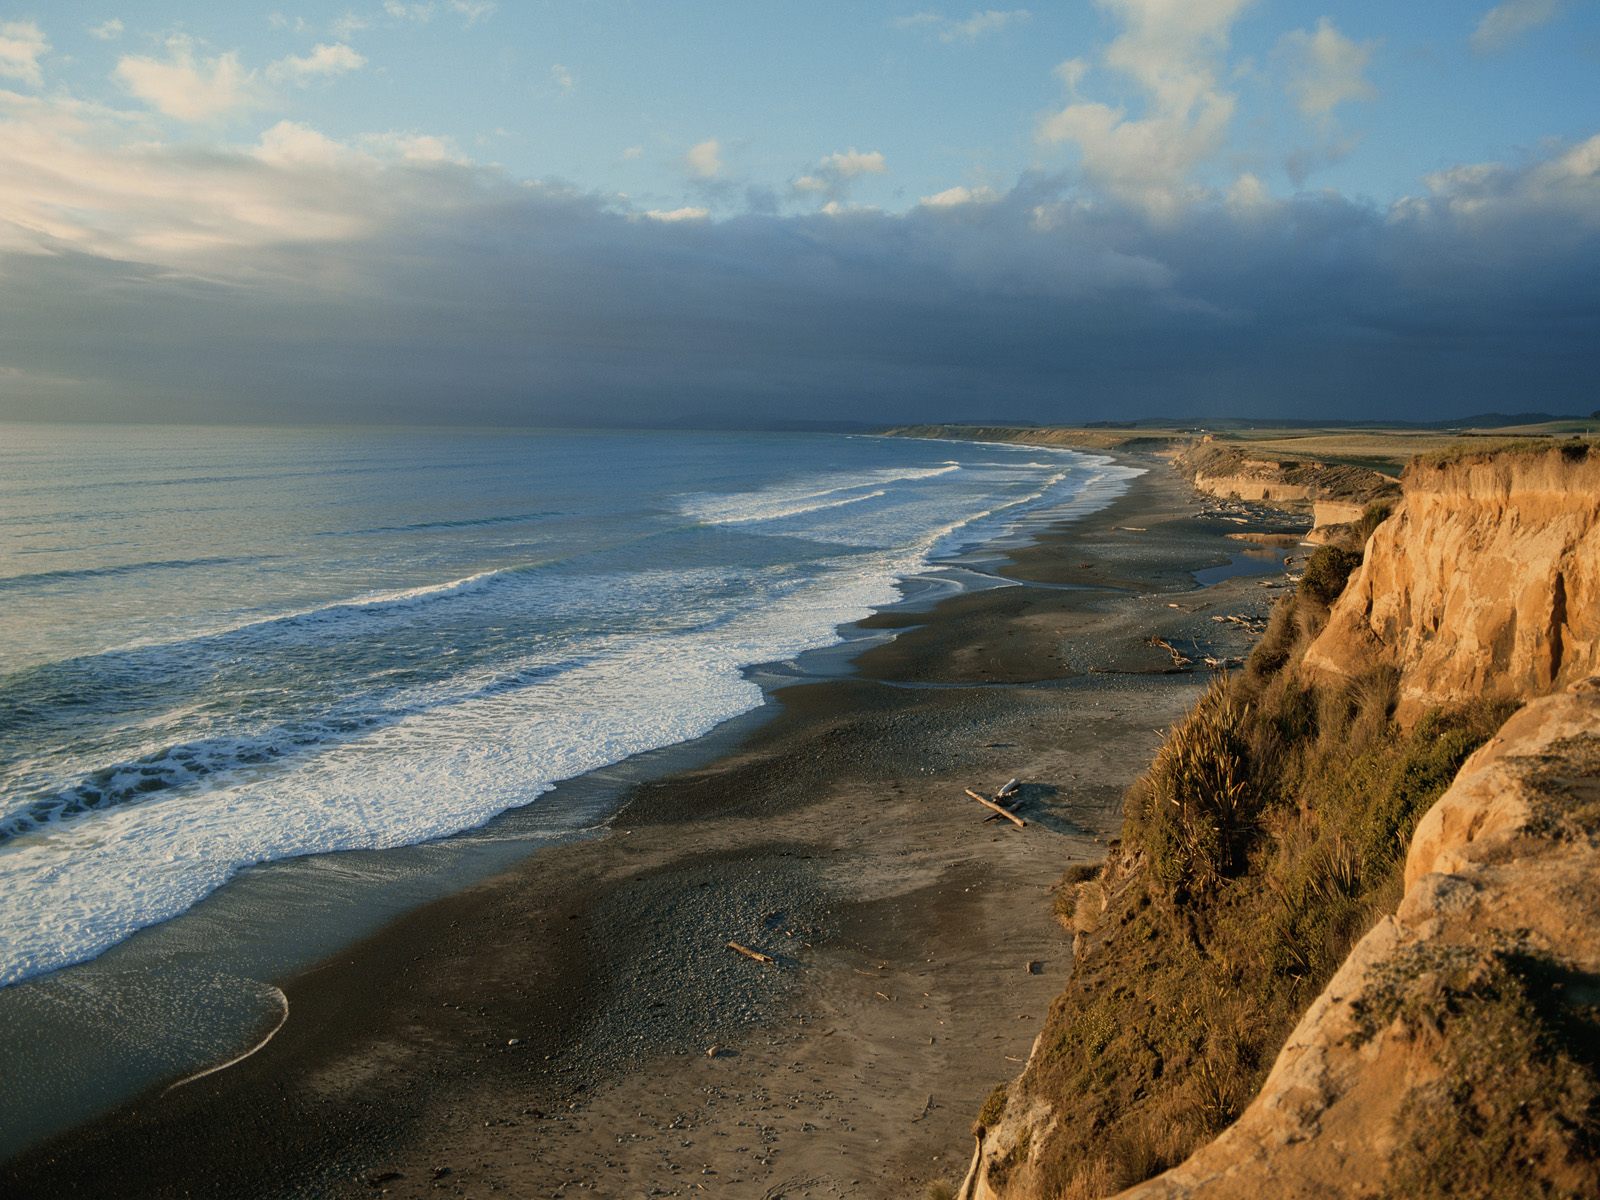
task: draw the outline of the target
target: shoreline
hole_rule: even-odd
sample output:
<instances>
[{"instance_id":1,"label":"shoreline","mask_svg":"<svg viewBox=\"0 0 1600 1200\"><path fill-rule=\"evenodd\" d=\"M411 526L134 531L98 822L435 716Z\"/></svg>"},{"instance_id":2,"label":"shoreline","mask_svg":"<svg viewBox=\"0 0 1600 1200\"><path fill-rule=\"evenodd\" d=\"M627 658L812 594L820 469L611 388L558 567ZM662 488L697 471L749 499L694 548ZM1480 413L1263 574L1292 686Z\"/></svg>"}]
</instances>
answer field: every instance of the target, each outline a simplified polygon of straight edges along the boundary
<instances>
[{"instance_id":1,"label":"shoreline","mask_svg":"<svg viewBox=\"0 0 1600 1200\"><path fill-rule=\"evenodd\" d=\"M635 786L607 836L539 851L518 866L408 914L283 984L295 1015L259 1052L164 1097L147 1094L104 1118L26 1152L0 1171L24 1195L114 1186L117 1194L364 1194L369 1180L397 1195L560 1192L587 1182L602 1194L741 1189L837 1176L849 1194L888 1195L960 1173L966 1127L992 1084L1009 1076L1070 963L1069 940L1050 915L1047 890L1070 860L1089 862L1116 824L1122 786L1146 763L1160 729L1190 703L1204 676L1165 674L1165 655L1142 638L1183 629L1224 650L1235 633L1208 618L1264 591L1246 577L1198 593L1188 572L1232 554L1239 526L1190 515L1205 503L1162 462L1111 504L1007 553L1000 575L1039 585L964 592L921 612L890 608L860 624L899 636L860 652L851 675L788 684L769 701L778 711L714 761ZM1024 778L1026 831L986 825L959 786L991 788L1014 773ZM782 965L767 970L727 951L729 938L775 955ZM1210 608L1166 607L1180 595L1212 600ZM239 1120L221 1128L209 1112L220 1103ZM849 1166L819 1175L829 1151ZM1065 734L1046 725L1068 714L1077 721Z\"/></svg>"}]
</instances>

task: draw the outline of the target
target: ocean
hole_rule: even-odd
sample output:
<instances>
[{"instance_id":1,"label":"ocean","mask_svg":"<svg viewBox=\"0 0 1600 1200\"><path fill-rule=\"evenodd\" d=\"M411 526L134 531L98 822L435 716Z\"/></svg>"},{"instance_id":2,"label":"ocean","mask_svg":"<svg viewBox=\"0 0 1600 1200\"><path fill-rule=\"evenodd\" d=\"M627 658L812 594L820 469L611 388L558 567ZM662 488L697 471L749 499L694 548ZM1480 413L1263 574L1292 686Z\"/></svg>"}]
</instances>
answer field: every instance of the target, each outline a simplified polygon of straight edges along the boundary
<instances>
[{"instance_id":1,"label":"ocean","mask_svg":"<svg viewBox=\"0 0 1600 1200\"><path fill-rule=\"evenodd\" d=\"M92 958L138 931L177 916L254 864L337 851L403 846L447 837L525 808L551 838L596 824L605 814L557 800L554 784L702 734L764 702L754 666L787 663L848 636L848 626L916 584L962 587L973 547L1003 545L1046 523L1108 503L1135 473L1084 453L1002 445L814 434L420 430L314 430L16 425L0 427L0 987Z\"/></svg>"}]
</instances>

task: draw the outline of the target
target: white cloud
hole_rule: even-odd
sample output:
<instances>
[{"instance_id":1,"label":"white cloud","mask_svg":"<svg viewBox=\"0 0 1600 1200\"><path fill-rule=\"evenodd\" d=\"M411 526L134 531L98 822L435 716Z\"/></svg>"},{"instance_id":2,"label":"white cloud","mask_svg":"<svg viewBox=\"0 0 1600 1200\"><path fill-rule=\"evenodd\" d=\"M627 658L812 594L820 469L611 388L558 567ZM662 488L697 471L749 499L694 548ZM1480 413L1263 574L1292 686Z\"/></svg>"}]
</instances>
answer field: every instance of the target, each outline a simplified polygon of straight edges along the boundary
<instances>
[{"instance_id":1,"label":"white cloud","mask_svg":"<svg viewBox=\"0 0 1600 1200\"><path fill-rule=\"evenodd\" d=\"M556 63L550 67L550 77L553 85L564 95L570 95L575 88L575 78L570 70L564 64Z\"/></svg>"},{"instance_id":2,"label":"white cloud","mask_svg":"<svg viewBox=\"0 0 1600 1200\"><path fill-rule=\"evenodd\" d=\"M621 154L621 158L625 161L633 161L642 158L645 148L641 145L633 145L625 148Z\"/></svg>"},{"instance_id":3,"label":"white cloud","mask_svg":"<svg viewBox=\"0 0 1600 1200\"><path fill-rule=\"evenodd\" d=\"M182 121L199 122L215 119L255 104L254 73L244 70L234 52L197 60L192 40L179 34L167 40L168 59L164 60L130 54L120 59L113 74L126 90L158 111Z\"/></svg>"},{"instance_id":4,"label":"white cloud","mask_svg":"<svg viewBox=\"0 0 1600 1200\"><path fill-rule=\"evenodd\" d=\"M383 9L388 16L394 19L426 24L441 10L452 12L465 18L465 24L469 27L494 13L498 6L493 0L437 0L384 0Z\"/></svg>"},{"instance_id":5,"label":"white cloud","mask_svg":"<svg viewBox=\"0 0 1600 1200\"><path fill-rule=\"evenodd\" d=\"M672 223L681 222L695 222L708 220L710 214L708 208L695 206L687 206L672 210L648 210L643 215L647 218L655 221Z\"/></svg>"},{"instance_id":6,"label":"white cloud","mask_svg":"<svg viewBox=\"0 0 1600 1200\"><path fill-rule=\"evenodd\" d=\"M1132 79L1146 95L1146 113L1132 118L1124 108L1076 99L1040 122L1035 136L1045 145L1071 143L1077 147L1085 174L1109 191L1154 213L1172 214L1192 188L1192 172L1221 149L1237 102L1218 82L1216 59L1227 46L1232 26L1252 0L1097 0L1098 5L1121 20L1125 28L1102 53L1103 65ZM1075 64L1063 78L1071 85L1082 80L1083 69Z\"/></svg>"},{"instance_id":7,"label":"white cloud","mask_svg":"<svg viewBox=\"0 0 1600 1200\"><path fill-rule=\"evenodd\" d=\"M950 18L933 12L920 12L910 16L895 19L892 23L896 28L907 29L922 28L934 33L941 42L972 41L983 35L1000 31L1012 26L1030 21L1032 14L1026 9L1008 10L979 10L964 18Z\"/></svg>"},{"instance_id":8,"label":"white cloud","mask_svg":"<svg viewBox=\"0 0 1600 1200\"><path fill-rule=\"evenodd\" d=\"M987 186L974 188L958 185L929 196L922 197L919 202L923 206L931 208L954 208L968 205L991 203L999 199L999 194Z\"/></svg>"},{"instance_id":9,"label":"white cloud","mask_svg":"<svg viewBox=\"0 0 1600 1200\"><path fill-rule=\"evenodd\" d=\"M291 18L281 12L274 11L268 15L268 24L275 29L286 29L298 33L303 33L308 29L308 23L302 15Z\"/></svg>"},{"instance_id":10,"label":"white cloud","mask_svg":"<svg viewBox=\"0 0 1600 1200\"><path fill-rule=\"evenodd\" d=\"M366 17L351 12L347 12L332 23L329 31L338 39L345 40L357 33L364 31L372 27L372 21Z\"/></svg>"},{"instance_id":11,"label":"white cloud","mask_svg":"<svg viewBox=\"0 0 1600 1200\"><path fill-rule=\"evenodd\" d=\"M684 156L684 163L691 174L701 179L713 179L722 172L724 165L720 156L721 146L717 139L711 138L694 145Z\"/></svg>"},{"instance_id":12,"label":"white cloud","mask_svg":"<svg viewBox=\"0 0 1600 1200\"><path fill-rule=\"evenodd\" d=\"M308 55L287 57L271 64L266 70L269 77L303 84L314 80L357 70L366 64L366 59L344 43L317 43Z\"/></svg>"},{"instance_id":13,"label":"white cloud","mask_svg":"<svg viewBox=\"0 0 1600 1200\"><path fill-rule=\"evenodd\" d=\"M8 77L39 87L43 82L38 60L51 48L39 26L31 21L0 23L0 77Z\"/></svg>"},{"instance_id":14,"label":"white cloud","mask_svg":"<svg viewBox=\"0 0 1600 1200\"><path fill-rule=\"evenodd\" d=\"M124 31L124 23L119 19L113 18L96 25L89 26L87 30L92 36L100 40L114 40L120 37Z\"/></svg>"},{"instance_id":15,"label":"white cloud","mask_svg":"<svg viewBox=\"0 0 1600 1200\"><path fill-rule=\"evenodd\" d=\"M859 152L853 147L844 152L837 152L824 157L821 161L820 168L847 179L866 174L882 174L888 172L883 154L879 151Z\"/></svg>"},{"instance_id":16,"label":"white cloud","mask_svg":"<svg viewBox=\"0 0 1600 1200\"><path fill-rule=\"evenodd\" d=\"M1479 53L1490 53L1504 49L1523 34L1547 24L1558 16L1564 5L1564 0L1507 0L1484 14L1471 37L1471 44Z\"/></svg>"},{"instance_id":17,"label":"white cloud","mask_svg":"<svg viewBox=\"0 0 1600 1200\"><path fill-rule=\"evenodd\" d=\"M373 148L397 154L404 161L422 164L443 164L466 165L471 161L460 152L450 138L431 134L390 132L379 134L369 134L362 139L365 144Z\"/></svg>"},{"instance_id":18,"label":"white cloud","mask_svg":"<svg viewBox=\"0 0 1600 1200\"><path fill-rule=\"evenodd\" d=\"M832 153L822 158L812 170L794 179L789 186L794 193L804 195L827 195L832 203L841 200L854 180L865 175L886 174L888 169L884 156L880 151L861 152L852 147L846 151Z\"/></svg>"},{"instance_id":19,"label":"white cloud","mask_svg":"<svg viewBox=\"0 0 1600 1200\"><path fill-rule=\"evenodd\" d=\"M1261 209L1271 204L1271 196L1262 180L1252 173L1246 172L1237 177L1226 193L1226 205L1236 213Z\"/></svg>"},{"instance_id":20,"label":"white cloud","mask_svg":"<svg viewBox=\"0 0 1600 1200\"><path fill-rule=\"evenodd\" d=\"M1321 17L1314 31L1296 30L1284 35L1278 43L1277 52L1290 71L1286 89L1303 114L1313 117L1326 117L1341 103L1375 99L1378 91L1364 76L1378 43L1374 41L1358 43L1340 33L1329 17Z\"/></svg>"}]
</instances>

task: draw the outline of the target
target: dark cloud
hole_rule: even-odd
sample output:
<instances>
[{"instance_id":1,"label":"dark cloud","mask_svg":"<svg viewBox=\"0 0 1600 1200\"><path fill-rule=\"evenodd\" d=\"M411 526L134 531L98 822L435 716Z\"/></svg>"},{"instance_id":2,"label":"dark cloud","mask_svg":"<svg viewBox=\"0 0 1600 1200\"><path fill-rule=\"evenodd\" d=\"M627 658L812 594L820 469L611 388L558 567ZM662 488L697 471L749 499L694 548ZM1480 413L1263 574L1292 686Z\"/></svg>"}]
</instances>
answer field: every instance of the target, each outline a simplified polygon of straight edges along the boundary
<instances>
[{"instance_id":1,"label":"dark cloud","mask_svg":"<svg viewBox=\"0 0 1600 1200\"><path fill-rule=\"evenodd\" d=\"M220 246L193 253L153 237L39 239L0 258L0 414L30 418L309 421L671 421L685 413L767 418L894 420L992 417L1071 421L1149 414L1428 418L1489 409L1592 410L1595 345L1600 344L1600 138L1523 168L1474 168L1432 178L1428 195L1382 210L1326 194L1252 203L1194 202L1166 220L1084 196L1067 179L1030 177L994 201L910 210L785 217L765 209L727 221L657 220L619 210L610 199L526 184L465 166L339 159L273 164L242 156L186 165L205 181L225 171L283 211L266 233L211 223ZM352 232L330 231L324 196L357 219ZM308 210L317 235L293 236Z\"/></svg>"}]
</instances>

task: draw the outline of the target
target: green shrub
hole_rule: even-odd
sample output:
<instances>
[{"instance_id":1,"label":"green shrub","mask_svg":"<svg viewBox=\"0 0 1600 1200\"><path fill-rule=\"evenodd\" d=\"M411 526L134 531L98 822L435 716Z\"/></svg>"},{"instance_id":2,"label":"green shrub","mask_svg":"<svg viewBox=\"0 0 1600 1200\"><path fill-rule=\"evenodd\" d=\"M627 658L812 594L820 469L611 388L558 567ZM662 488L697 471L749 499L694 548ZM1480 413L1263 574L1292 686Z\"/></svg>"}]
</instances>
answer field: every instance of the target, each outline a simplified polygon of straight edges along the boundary
<instances>
[{"instance_id":1,"label":"green shrub","mask_svg":"<svg viewBox=\"0 0 1600 1200\"><path fill-rule=\"evenodd\" d=\"M1318 548L1308 559L1300 587L1302 593L1308 595L1324 606L1331 605L1341 594L1352 571L1361 564L1362 556L1360 552L1333 545L1325 545Z\"/></svg>"}]
</instances>

